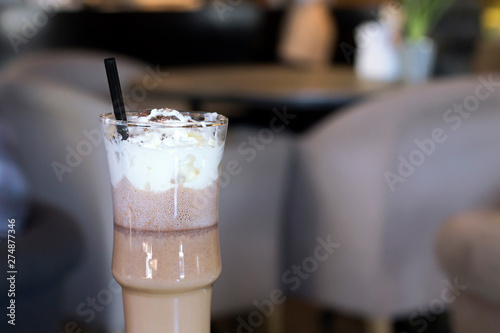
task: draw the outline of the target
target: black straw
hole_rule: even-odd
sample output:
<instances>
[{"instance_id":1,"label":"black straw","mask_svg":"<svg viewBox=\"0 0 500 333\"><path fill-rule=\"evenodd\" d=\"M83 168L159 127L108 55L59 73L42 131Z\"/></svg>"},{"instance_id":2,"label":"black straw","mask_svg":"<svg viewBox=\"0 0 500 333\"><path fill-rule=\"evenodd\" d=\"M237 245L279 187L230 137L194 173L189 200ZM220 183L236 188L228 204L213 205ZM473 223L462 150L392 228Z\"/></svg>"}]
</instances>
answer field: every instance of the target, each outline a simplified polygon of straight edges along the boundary
<instances>
[{"instance_id":1,"label":"black straw","mask_svg":"<svg viewBox=\"0 0 500 333\"><path fill-rule=\"evenodd\" d=\"M104 61L105 65L113 108L116 120L126 121L127 119L119 78L115 58L106 58ZM129 137L128 130L126 126L118 126L118 131L121 135L123 140L125 140Z\"/></svg>"}]
</instances>

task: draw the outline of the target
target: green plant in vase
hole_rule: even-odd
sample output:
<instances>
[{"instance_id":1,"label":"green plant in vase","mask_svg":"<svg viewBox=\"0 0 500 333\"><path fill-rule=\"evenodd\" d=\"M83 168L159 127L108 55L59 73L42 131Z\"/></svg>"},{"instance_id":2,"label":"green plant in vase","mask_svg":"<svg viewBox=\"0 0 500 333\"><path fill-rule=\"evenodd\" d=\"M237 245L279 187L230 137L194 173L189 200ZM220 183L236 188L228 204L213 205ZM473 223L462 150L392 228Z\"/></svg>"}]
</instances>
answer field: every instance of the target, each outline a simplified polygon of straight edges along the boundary
<instances>
[{"instance_id":1,"label":"green plant in vase","mask_svg":"<svg viewBox=\"0 0 500 333\"><path fill-rule=\"evenodd\" d=\"M403 10L405 18L405 40L402 52L402 79L408 83L424 83L429 79L433 71L436 53L434 42L429 36L430 33L453 3L455 0L402 0Z\"/></svg>"},{"instance_id":2,"label":"green plant in vase","mask_svg":"<svg viewBox=\"0 0 500 333\"><path fill-rule=\"evenodd\" d=\"M406 36L408 40L414 41L428 37L430 33L453 3L455 0L402 0L403 8L406 20Z\"/></svg>"}]
</instances>

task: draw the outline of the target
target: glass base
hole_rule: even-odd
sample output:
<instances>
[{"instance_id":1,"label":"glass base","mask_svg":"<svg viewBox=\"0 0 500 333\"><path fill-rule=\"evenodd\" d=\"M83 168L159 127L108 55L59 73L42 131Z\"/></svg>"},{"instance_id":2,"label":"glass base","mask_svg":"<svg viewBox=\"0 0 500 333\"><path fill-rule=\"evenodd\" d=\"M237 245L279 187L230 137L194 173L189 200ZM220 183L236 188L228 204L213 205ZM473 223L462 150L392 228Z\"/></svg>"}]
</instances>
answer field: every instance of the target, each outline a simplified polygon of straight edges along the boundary
<instances>
[{"instance_id":1,"label":"glass base","mask_svg":"<svg viewBox=\"0 0 500 333\"><path fill-rule=\"evenodd\" d=\"M126 333L144 333L148 332L155 333L210 333L210 318L211 298L212 288L210 287L179 293L146 293L123 288L123 297L125 313L125 319Z\"/></svg>"}]
</instances>

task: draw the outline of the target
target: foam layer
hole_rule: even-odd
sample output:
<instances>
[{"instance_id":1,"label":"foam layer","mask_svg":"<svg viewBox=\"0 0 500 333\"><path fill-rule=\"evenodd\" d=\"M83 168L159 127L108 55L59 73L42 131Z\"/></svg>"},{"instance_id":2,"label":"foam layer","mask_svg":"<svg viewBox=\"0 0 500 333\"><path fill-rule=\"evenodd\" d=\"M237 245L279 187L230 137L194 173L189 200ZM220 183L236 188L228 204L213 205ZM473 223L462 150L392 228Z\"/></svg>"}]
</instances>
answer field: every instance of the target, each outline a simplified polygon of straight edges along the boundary
<instances>
[{"instance_id":1,"label":"foam layer","mask_svg":"<svg viewBox=\"0 0 500 333\"><path fill-rule=\"evenodd\" d=\"M206 122L215 121L218 115L214 113L206 113L204 121L194 121L190 116L171 109L155 109L151 111L143 112L129 118L128 125L129 136L128 140L122 140L115 126L108 126L105 134L106 138L105 142L110 170L112 186L116 186L121 179L127 178L134 187L141 190L166 191L178 185L182 185L187 188L202 189L218 178L218 168L222 158L224 141L220 139L220 132L226 129L219 126L207 126ZM154 125L150 128L143 125ZM155 126L160 124L168 126Z\"/></svg>"},{"instance_id":2,"label":"foam layer","mask_svg":"<svg viewBox=\"0 0 500 333\"><path fill-rule=\"evenodd\" d=\"M219 188L218 180L201 190L180 186L161 192L145 191L136 189L125 177L113 189L114 218L116 225L129 229L157 231L191 230L216 225L218 214L218 198Z\"/></svg>"}]
</instances>

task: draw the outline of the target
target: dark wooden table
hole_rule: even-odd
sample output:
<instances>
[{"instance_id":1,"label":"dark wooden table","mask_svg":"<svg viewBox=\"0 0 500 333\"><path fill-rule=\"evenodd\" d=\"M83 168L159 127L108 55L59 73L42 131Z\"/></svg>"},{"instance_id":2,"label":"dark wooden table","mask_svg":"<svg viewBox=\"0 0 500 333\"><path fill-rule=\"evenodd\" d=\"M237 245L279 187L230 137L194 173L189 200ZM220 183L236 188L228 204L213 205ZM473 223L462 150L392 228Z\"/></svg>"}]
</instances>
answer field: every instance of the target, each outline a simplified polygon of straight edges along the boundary
<instances>
[{"instance_id":1,"label":"dark wooden table","mask_svg":"<svg viewBox=\"0 0 500 333\"><path fill-rule=\"evenodd\" d=\"M304 110L311 108L329 108L333 109L343 106L363 97L383 91L393 86L393 84L366 81L358 79L352 68L345 66L331 67L314 70L304 70L277 65L241 65L237 66L221 66L163 69L171 74L157 87L149 92L153 97L181 99L190 102L192 110L199 110L202 102L227 102L238 103L248 107L269 107L270 110L279 105L294 106Z\"/></svg>"}]
</instances>

